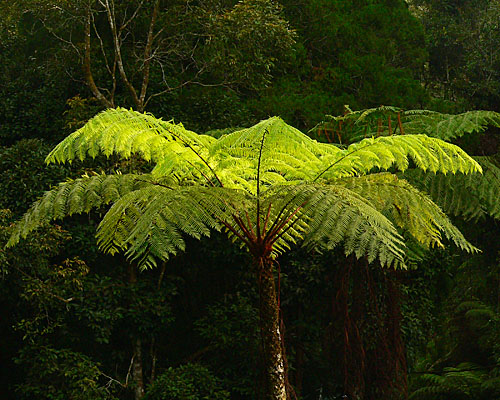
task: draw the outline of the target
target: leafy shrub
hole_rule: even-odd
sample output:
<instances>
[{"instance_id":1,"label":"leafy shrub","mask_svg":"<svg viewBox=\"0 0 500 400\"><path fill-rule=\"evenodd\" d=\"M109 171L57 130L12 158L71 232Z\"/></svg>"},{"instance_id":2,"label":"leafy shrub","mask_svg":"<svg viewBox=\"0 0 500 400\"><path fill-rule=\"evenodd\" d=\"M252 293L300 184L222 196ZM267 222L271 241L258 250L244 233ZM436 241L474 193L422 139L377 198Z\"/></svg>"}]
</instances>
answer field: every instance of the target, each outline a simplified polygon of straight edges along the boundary
<instances>
[{"instance_id":1,"label":"leafy shrub","mask_svg":"<svg viewBox=\"0 0 500 400\"><path fill-rule=\"evenodd\" d=\"M110 400L117 399L111 393L100 370L99 365L86 356L68 349L56 349L49 346L29 346L22 350L18 362L30 365L28 377L24 383L18 386L18 391L23 399L58 400Z\"/></svg>"},{"instance_id":2,"label":"leafy shrub","mask_svg":"<svg viewBox=\"0 0 500 400\"><path fill-rule=\"evenodd\" d=\"M22 140L10 147L0 147L0 203L3 208L7 208L13 211L15 218L25 211L33 201L34 201L46 190L56 183L64 179L68 174L68 168L57 165L46 166L44 160L51 148L42 141L37 139L29 139L27 140Z\"/></svg>"},{"instance_id":3,"label":"leafy shrub","mask_svg":"<svg viewBox=\"0 0 500 400\"><path fill-rule=\"evenodd\" d=\"M197 364L188 364L174 368L170 367L150 385L143 400L198 400L207 399L214 400L223 400L231 398L226 390L222 389L218 379L204 366Z\"/></svg>"}]
</instances>

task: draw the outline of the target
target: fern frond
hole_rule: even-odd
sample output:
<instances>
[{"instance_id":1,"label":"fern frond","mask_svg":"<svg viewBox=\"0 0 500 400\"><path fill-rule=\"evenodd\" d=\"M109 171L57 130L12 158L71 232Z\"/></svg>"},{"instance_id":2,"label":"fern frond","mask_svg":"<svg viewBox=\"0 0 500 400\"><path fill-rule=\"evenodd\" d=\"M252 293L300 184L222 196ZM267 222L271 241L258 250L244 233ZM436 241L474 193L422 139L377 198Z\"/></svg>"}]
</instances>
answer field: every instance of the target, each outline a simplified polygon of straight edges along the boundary
<instances>
[{"instance_id":1,"label":"fern frond","mask_svg":"<svg viewBox=\"0 0 500 400\"><path fill-rule=\"evenodd\" d=\"M280 117L273 117L259 123L252 127L234 132L222 137L210 147L210 155L218 161L217 172L223 174L226 180L225 186L237 187L242 176L250 184L246 189L255 194L258 164L260 160L260 176L264 189L274 184L293 183L311 179L322 164L321 157L339 152L338 148L319 143L296 129L288 125Z\"/></svg>"},{"instance_id":2,"label":"fern frond","mask_svg":"<svg viewBox=\"0 0 500 400\"><path fill-rule=\"evenodd\" d=\"M393 167L403 171L409 169L411 159L417 167L425 171L448 173L460 172L466 174L477 172L481 172L481 166L459 147L435 138L422 135L406 135L374 138L368 138L351 145L346 149L337 151L333 155L322 157L323 168L315 179L329 180L354 175L363 175L375 169L386 170Z\"/></svg>"},{"instance_id":3,"label":"fern frond","mask_svg":"<svg viewBox=\"0 0 500 400\"><path fill-rule=\"evenodd\" d=\"M288 204L284 201L289 210L301 206L301 217L307 221L307 228L305 228L303 246L309 249L331 250L343 242L345 255L354 254L359 258L365 255L370 263L378 259L382 266L404 267L405 246L402 238L393 224L381 213L374 208L363 198L356 193L344 187L331 185L306 184L281 189L285 199L292 197L293 201Z\"/></svg>"},{"instance_id":4,"label":"fern frond","mask_svg":"<svg viewBox=\"0 0 500 400\"><path fill-rule=\"evenodd\" d=\"M55 147L46 158L46 163L61 163L70 162L76 159L84 160L87 156L94 158L101 153L108 157L115 154L125 159L130 158L133 154L137 154L145 160L156 164L152 174L156 177L176 174L179 180L190 178L198 179L204 174L212 179L210 168L204 157L208 156L208 146L216 140L209 136L197 134L186 129L182 125L156 118L149 114L120 108L103 111L90 120L81 128L70 135Z\"/></svg>"},{"instance_id":5,"label":"fern frond","mask_svg":"<svg viewBox=\"0 0 500 400\"><path fill-rule=\"evenodd\" d=\"M142 260L147 259L151 256L164 260L179 250L184 250L185 243L182 235L187 235L198 239L203 236L209 236L211 230L219 230L226 224L234 223L232 216L236 214L239 209L246 206L245 196L233 190L221 188L183 187L169 188L162 186L148 185L130 193L116 201L104 217L98 227L97 236L99 247L104 251L113 254L119 251L124 251L129 258L136 261L143 266Z\"/></svg>"},{"instance_id":6,"label":"fern frond","mask_svg":"<svg viewBox=\"0 0 500 400\"><path fill-rule=\"evenodd\" d=\"M12 234L6 246L10 247L18 243L21 238L25 238L30 232L52 221L76 214L87 213L92 209L113 203L127 194L148 184L153 179L148 175L136 175L132 174L122 175L103 175L84 176L84 177L59 184L55 189L48 191L26 212L22 219L15 224Z\"/></svg>"},{"instance_id":7,"label":"fern frond","mask_svg":"<svg viewBox=\"0 0 500 400\"><path fill-rule=\"evenodd\" d=\"M500 127L500 113L480 110L467 112L460 114L445 114L427 110L404 110L396 107L383 106L375 108L351 112L341 116L326 115L324 120L309 131L318 135L324 132L330 132L330 137L335 135L345 143L352 143L360 141L365 138L375 136L388 136L396 134L422 134L448 141L469 134L484 132L489 127Z\"/></svg>"},{"instance_id":8,"label":"fern frond","mask_svg":"<svg viewBox=\"0 0 500 400\"><path fill-rule=\"evenodd\" d=\"M409 399L420 399L424 400L441 399L441 395L449 394L449 389L445 385L445 379L437 374L422 374L419 378L420 387L412 392L409 396Z\"/></svg>"},{"instance_id":9,"label":"fern frond","mask_svg":"<svg viewBox=\"0 0 500 400\"><path fill-rule=\"evenodd\" d=\"M449 240L453 241L458 247L469 252L478 251L475 247L470 244L442 211L428 196L411 185L406 181L390 173L380 173L361 177L340 179L336 181L336 185L341 185L360 195L370 204L379 211L389 216L391 220L419 243L427 248L435 246L442 247L442 233Z\"/></svg>"},{"instance_id":10,"label":"fern frond","mask_svg":"<svg viewBox=\"0 0 500 400\"><path fill-rule=\"evenodd\" d=\"M419 377L417 382L420 387L409 395L409 399L423 399L428 400L433 399L456 398L473 400L479 398L486 398L485 394L491 392L489 389L482 387L482 383L489 378L485 369L478 364L467 362L458 364L456 367L445 367L441 375L435 374L424 374Z\"/></svg>"},{"instance_id":11,"label":"fern frond","mask_svg":"<svg viewBox=\"0 0 500 400\"><path fill-rule=\"evenodd\" d=\"M100 154L108 156L116 154L126 159L135 153L139 154L145 161L159 162L169 150L167 144L174 142L184 147L185 144L203 148L215 140L209 136L199 135L185 129L182 125L156 118L149 114L121 108L104 110L91 119L81 128L70 135L55 147L46 158L46 163L63 163L78 159L82 160L89 156L93 158Z\"/></svg>"},{"instance_id":12,"label":"fern frond","mask_svg":"<svg viewBox=\"0 0 500 400\"><path fill-rule=\"evenodd\" d=\"M314 134L317 136L324 134L331 139L338 139L340 143L351 143L356 142L368 137L379 136L383 131L383 127L388 116L395 116L403 111L399 107L384 106L368 109L353 111L346 105L346 114L338 116L326 115L325 119L309 130L309 134Z\"/></svg>"},{"instance_id":13,"label":"fern frond","mask_svg":"<svg viewBox=\"0 0 500 400\"><path fill-rule=\"evenodd\" d=\"M404 113L403 122L403 126L406 133L415 133L424 134L444 140L450 140L466 135L464 134L479 133L485 131L489 126L500 127L500 113L480 110L467 112L455 115L422 110L411 110Z\"/></svg>"},{"instance_id":14,"label":"fern frond","mask_svg":"<svg viewBox=\"0 0 500 400\"><path fill-rule=\"evenodd\" d=\"M491 157L480 156L472 158L480 165L484 173L480 176L457 174L456 175L430 174L426 174L421 171L407 171L404 176L415 186L429 194L435 203L440 205L447 214L459 216L469 220L477 220L486 216L489 216L496 219L500 219L500 169Z\"/></svg>"}]
</instances>

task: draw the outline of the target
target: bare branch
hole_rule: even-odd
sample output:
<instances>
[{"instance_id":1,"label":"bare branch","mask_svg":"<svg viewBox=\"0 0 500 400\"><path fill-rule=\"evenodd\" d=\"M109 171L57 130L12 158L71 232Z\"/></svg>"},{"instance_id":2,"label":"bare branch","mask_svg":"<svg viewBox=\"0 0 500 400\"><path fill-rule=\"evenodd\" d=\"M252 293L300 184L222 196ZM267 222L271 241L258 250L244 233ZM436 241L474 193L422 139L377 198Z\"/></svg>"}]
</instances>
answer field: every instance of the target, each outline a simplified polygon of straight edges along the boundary
<instances>
[{"instance_id":1,"label":"bare branch","mask_svg":"<svg viewBox=\"0 0 500 400\"><path fill-rule=\"evenodd\" d=\"M79 50L72 41L64 39L63 37L59 35L51 28L46 24L45 20L41 19L40 20L46 30L57 39L62 42L71 46L77 54L79 58L81 58L81 54L80 49Z\"/></svg>"},{"instance_id":2,"label":"bare branch","mask_svg":"<svg viewBox=\"0 0 500 400\"><path fill-rule=\"evenodd\" d=\"M104 96L95 83L92 73L91 68L91 44L90 40L91 34L91 11L89 6L85 25L84 40L84 51L85 49L83 64L83 68L86 81L90 89L93 94L105 107L110 108L114 108L113 99L109 100Z\"/></svg>"},{"instance_id":3,"label":"bare branch","mask_svg":"<svg viewBox=\"0 0 500 400\"><path fill-rule=\"evenodd\" d=\"M123 31L136 17L142 6L144 2L144 0L142 0L134 12L128 20L123 22L123 23L120 28L120 31Z\"/></svg>"},{"instance_id":4,"label":"bare branch","mask_svg":"<svg viewBox=\"0 0 500 400\"><path fill-rule=\"evenodd\" d=\"M116 23L116 19L114 9L114 2L111 7L109 1L110 0L106 0L104 5L106 9L109 23L111 30L113 38L113 42L116 56L118 69L121 77L125 85L129 91L138 109L144 110L138 97L135 89L128 79L127 75L124 68L122 56L121 51L121 40L119 37L117 28Z\"/></svg>"},{"instance_id":5,"label":"bare branch","mask_svg":"<svg viewBox=\"0 0 500 400\"><path fill-rule=\"evenodd\" d=\"M95 19L93 14L91 14L92 22L95 34L98 39L100 43L100 47L105 63L106 68L111 75L112 75L112 73L105 50L103 41L99 33L95 23Z\"/></svg>"},{"instance_id":6,"label":"bare branch","mask_svg":"<svg viewBox=\"0 0 500 400\"><path fill-rule=\"evenodd\" d=\"M147 40L144 52L144 61L143 80L141 88L141 92L139 97L139 101L142 107L139 111L143 111L145 105L144 102L149 81L150 72L151 56L151 51L154 38L153 34L154 28L158 14L159 10L159 0L156 0L152 13Z\"/></svg>"}]
</instances>

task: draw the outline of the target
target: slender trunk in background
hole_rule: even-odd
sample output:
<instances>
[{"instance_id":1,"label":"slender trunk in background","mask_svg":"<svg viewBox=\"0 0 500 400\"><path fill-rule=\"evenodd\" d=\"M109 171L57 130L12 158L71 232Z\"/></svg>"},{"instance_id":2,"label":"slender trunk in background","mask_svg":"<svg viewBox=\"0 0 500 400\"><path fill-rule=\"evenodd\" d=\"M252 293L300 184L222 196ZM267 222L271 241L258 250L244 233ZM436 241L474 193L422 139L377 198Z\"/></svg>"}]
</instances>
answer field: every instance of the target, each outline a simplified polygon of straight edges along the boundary
<instances>
[{"instance_id":1,"label":"slender trunk in background","mask_svg":"<svg viewBox=\"0 0 500 400\"><path fill-rule=\"evenodd\" d=\"M132 369L132 376L134 384L134 388L135 400L141 399L144 395L143 365L142 362L142 349L141 351L142 344L140 338L135 338L133 342L134 355Z\"/></svg>"},{"instance_id":2,"label":"slender trunk in background","mask_svg":"<svg viewBox=\"0 0 500 400\"><path fill-rule=\"evenodd\" d=\"M92 16L91 11L89 6L85 23L84 34L84 50L83 69L86 83L94 96L104 107L109 108L114 108L114 100L112 96L109 101L106 97L101 91L96 84L92 73L91 64L91 28Z\"/></svg>"},{"instance_id":3,"label":"slender trunk in background","mask_svg":"<svg viewBox=\"0 0 500 400\"><path fill-rule=\"evenodd\" d=\"M408 377L406 357L406 353L402 337L401 326L402 317L401 310L401 275L398 270L396 273L392 273L390 276L386 275L387 297L387 336L389 340L389 344L393 351L392 360L393 381L396 389L401 399L408 399Z\"/></svg>"},{"instance_id":4,"label":"slender trunk in background","mask_svg":"<svg viewBox=\"0 0 500 400\"><path fill-rule=\"evenodd\" d=\"M132 379L134 386L134 396L135 400L140 400L144 395L143 363L142 360L142 345L141 340L138 336L137 338L132 338L133 357L132 360ZM129 284L134 285L137 281L136 269L134 265L129 264L128 268L129 278Z\"/></svg>"},{"instance_id":5,"label":"slender trunk in background","mask_svg":"<svg viewBox=\"0 0 500 400\"><path fill-rule=\"evenodd\" d=\"M261 259L259 263L258 277L260 300L260 318L264 371L265 375L264 400L287 400L284 358L282 350L282 339L280 330L279 315L279 309L277 301L277 294L274 280L272 259Z\"/></svg>"}]
</instances>

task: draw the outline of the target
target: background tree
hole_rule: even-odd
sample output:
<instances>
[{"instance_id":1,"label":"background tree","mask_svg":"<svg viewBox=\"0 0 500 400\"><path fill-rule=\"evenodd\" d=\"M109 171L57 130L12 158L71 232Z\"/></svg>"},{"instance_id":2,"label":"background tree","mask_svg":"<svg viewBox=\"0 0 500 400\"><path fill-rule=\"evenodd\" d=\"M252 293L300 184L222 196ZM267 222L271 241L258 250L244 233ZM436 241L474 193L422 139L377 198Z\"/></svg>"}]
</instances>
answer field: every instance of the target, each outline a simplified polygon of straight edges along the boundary
<instances>
[{"instance_id":1,"label":"background tree","mask_svg":"<svg viewBox=\"0 0 500 400\"><path fill-rule=\"evenodd\" d=\"M419 17L424 27L429 55L424 81L434 96L445 101L444 106L451 110L462 111L472 108L498 110L499 104L498 91L500 78L498 74L498 69L500 61L500 53L497 45L500 33L499 23L500 19L500 9L497 2L488 0L446 1L411 1L416 15Z\"/></svg>"},{"instance_id":2,"label":"background tree","mask_svg":"<svg viewBox=\"0 0 500 400\"><path fill-rule=\"evenodd\" d=\"M418 108L427 102L427 95L419 82L422 68L426 60L424 33L419 21L411 14L405 2L397 0L355 1L307 0L293 1L283 0L284 14L297 31L297 47L295 63L287 69L285 74L277 73L275 84L259 93L258 100L250 100L250 105L257 115L264 118L268 115L280 115L288 122L302 129L309 130L326 114L341 114L346 103L357 109L389 104L409 108Z\"/></svg>"},{"instance_id":3,"label":"background tree","mask_svg":"<svg viewBox=\"0 0 500 400\"><path fill-rule=\"evenodd\" d=\"M142 112L152 100L188 85L221 86L233 88L260 88L268 84L274 67L289 55L294 41L294 33L282 17L280 7L270 0L248 0L238 3L233 1L221 2L205 1L195 5L183 2L166 3L159 0L152 1L134 0L117 3L113 0L93 1L86 0L69 2L55 6L49 2L35 0L21 4L14 3L10 14L26 15L33 20L33 25L46 34L53 35L60 44L58 51L77 58L83 73L74 75L75 79L83 79L94 97L106 108L129 104Z\"/></svg>"},{"instance_id":4,"label":"background tree","mask_svg":"<svg viewBox=\"0 0 500 400\"><path fill-rule=\"evenodd\" d=\"M184 121L187 126L200 132L230 126L249 126L271 115L281 115L286 121L309 130L325 113L341 113L344 103L358 108L390 104L416 108L428 100L418 80L425 60L425 44L421 27L402 1L341 4L309 0L300 4L283 2L281 8L268 1L246 1L235 8L236 1L189 3L159 3L159 16L156 20L155 51L150 63L146 97L167 91L160 96L153 97L146 107L149 111ZM87 8L91 5L90 63L93 80L103 96L117 105L138 108L133 96L122 80L118 66L114 69L114 45L104 2L72 1L57 5L39 0L6 3L1 10L5 22L16 35L1 43L8 48L1 84L6 109L11 110L2 121L2 129L11 144L15 133L48 138L55 144L61 137L65 101L77 95L84 99L96 97L86 83L82 67L84 63L84 31ZM121 52L125 72L139 99L145 74L144 53L154 2L134 1L116 3L114 12L117 26L135 16L122 32ZM36 117L19 119L21 115L35 112L47 128L40 131ZM22 63L27 74L18 74ZM83 113L87 118L99 110ZM47 99L43 103L35 100L42 97ZM106 101L91 105L105 106Z\"/></svg>"}]
</instances>

